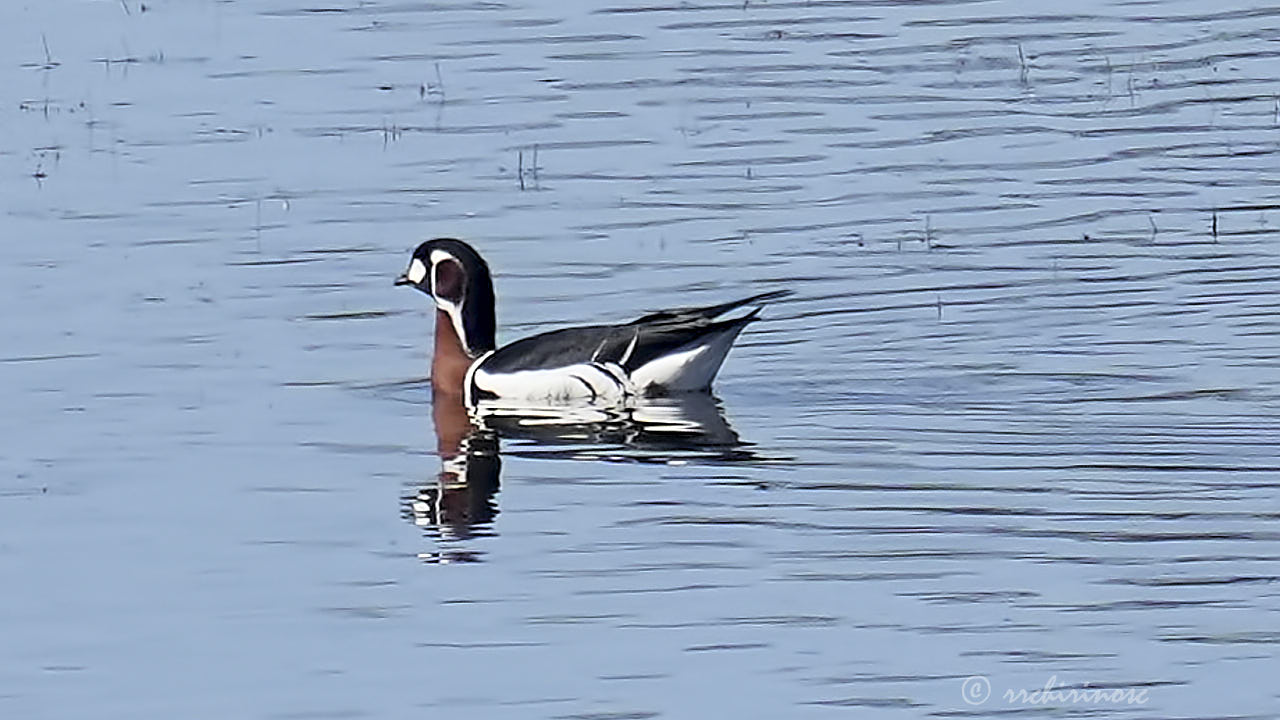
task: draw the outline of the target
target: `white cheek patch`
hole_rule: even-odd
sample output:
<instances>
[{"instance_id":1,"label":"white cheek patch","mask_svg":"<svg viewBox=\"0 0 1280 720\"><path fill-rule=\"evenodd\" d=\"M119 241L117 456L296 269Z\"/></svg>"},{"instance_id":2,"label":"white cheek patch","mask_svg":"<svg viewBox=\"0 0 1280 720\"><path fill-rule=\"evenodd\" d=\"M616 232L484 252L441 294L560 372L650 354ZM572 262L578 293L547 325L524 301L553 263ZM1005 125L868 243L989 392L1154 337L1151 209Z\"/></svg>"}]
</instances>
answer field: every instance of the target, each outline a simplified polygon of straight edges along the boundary
<instances>
[{"instance_id":1,"label":"white cheek patch","mask_svg":"<svg viewBox=\"0 0 1280 720\"><path fill-rule=\"evenodd\" d=\"M433 250L430 254L430 260L433 265L437 264L443 260L456 260L452 255L442 250Z\"/></svg>"},{"instance_id":2,"label":"white cheek patch","mask_svg":"<svg viewBox=\"0 0 1280 720\"><path fill-rule=\"evenodd\" d=\"M408 279L415 284L420 284L427 274L427 269L425 265L421 260L414 258L411 263L407 273Z\"/></svg>"}]
</instances>

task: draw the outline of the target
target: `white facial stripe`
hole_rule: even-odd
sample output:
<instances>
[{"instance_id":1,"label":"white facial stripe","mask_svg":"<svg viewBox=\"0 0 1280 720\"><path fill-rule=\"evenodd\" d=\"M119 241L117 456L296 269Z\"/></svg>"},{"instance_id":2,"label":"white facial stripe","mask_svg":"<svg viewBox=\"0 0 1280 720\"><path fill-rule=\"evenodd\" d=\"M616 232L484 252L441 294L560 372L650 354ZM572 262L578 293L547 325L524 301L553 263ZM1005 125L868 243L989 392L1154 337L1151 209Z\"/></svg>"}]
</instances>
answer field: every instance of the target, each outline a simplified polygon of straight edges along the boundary
<instances>
[{"instance_id":1,"label":"white facial stripe","mask_svg":"<svg viewBox=\"0 0 1280 720\"><path fill-rule=\"evenodd\" d=\"M427 274L427 269L425 265L421 260L414 258L411 263L407 273L407 277L413 284L420 284Z\"/></svg>"},{"instance_id":2,"label":"white facial stripe","mask_svg":"<svg viewBox=\"0 0 1280 720\"><path fill-rule=\"evenodd\" d=\"M433 250L430 254L430 260L433 266L443 260L457 260L450 254L441 250Z\"/></svg>"},{"instance_id":3,"label":"white facial stripe","mask_svg":"<svg viewBox=\"0 0 1280 720\"><path fill-rule=\"evenodd\" d=\"M472 352L462 322L461 314L456 306L440 299L436 297L436 303L439 308L447 313L454 328L455 332L462 343L465 351L469 354Z\"/></svg>"}]
</instances>

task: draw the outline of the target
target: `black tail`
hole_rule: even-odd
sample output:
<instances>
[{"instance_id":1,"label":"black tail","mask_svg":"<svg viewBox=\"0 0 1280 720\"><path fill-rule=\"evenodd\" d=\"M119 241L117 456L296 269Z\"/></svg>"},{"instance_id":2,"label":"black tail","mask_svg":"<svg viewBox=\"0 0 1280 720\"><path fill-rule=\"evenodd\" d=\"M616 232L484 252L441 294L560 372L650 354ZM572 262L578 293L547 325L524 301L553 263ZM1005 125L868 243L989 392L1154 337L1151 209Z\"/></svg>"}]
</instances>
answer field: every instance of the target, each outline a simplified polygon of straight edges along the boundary
<instances>
[{"instance_id":1,"label":"black tail","mask_svg":"<svg viewBox=\"0 0 1280 720\"><path fill-rule=\"evenodd\" d=\"M700 307L691 307L660 311L646 315L629 324L633 325L676 323L683 323L709 320L745 305L773 300L791 295L793 291L784 289L762 293L738 300L710 306Z\"/></svg>"}]
</instances>

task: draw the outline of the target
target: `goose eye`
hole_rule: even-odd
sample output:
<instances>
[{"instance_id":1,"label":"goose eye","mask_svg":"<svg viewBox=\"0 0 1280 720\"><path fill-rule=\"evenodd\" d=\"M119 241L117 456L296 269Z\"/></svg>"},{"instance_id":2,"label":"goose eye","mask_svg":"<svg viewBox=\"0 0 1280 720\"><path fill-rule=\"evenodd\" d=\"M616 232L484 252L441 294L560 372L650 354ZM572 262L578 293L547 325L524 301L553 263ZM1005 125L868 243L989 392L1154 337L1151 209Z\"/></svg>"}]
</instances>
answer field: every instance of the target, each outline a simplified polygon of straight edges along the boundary
<instances>
[{"instance_id":1,"label":"goose eye","mask_svg":"<svg viewBox=\"0 0 1280 720\"><path fill-rule=\"evenodd\" d=\"M462 300L463 295L464 275L461 267L457 262L450 260L443 260L435 264L433 289L436 297L456 304Z\"/></svg>"}]
</instances>

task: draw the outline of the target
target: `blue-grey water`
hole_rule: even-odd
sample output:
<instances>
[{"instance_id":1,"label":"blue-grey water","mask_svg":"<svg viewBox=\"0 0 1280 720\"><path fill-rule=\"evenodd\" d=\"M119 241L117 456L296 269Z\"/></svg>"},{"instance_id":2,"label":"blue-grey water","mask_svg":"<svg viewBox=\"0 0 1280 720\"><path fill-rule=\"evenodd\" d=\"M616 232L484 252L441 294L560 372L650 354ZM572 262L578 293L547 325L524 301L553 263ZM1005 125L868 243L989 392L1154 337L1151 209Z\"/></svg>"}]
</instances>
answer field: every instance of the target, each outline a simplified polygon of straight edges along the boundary
<instances>
[{"instance_id":1,"label":"blue-grey water","mask_svg":"<svg viewBox=\"0 0 1280 720\"><path fill-rule=\"evenodd\" d=\"M350 0L63 0L0 5L0 718L422 718L988 717L1275 718L1280 706L1280 30L1280 9L1236 0L1036 2L373 2ZM443 234L468 238L489 258L498 282L500 340L572 323L630 320L642 311L789 288L731 353L708 410L718 443L659 442L635 429L493 436L469 466L488 484L458 486L426 381L432 314L423 295L390 285L418 241ZM1047 687L1118 691L1114 697L1015 694Z\"/></svg>"}]
</instances>

